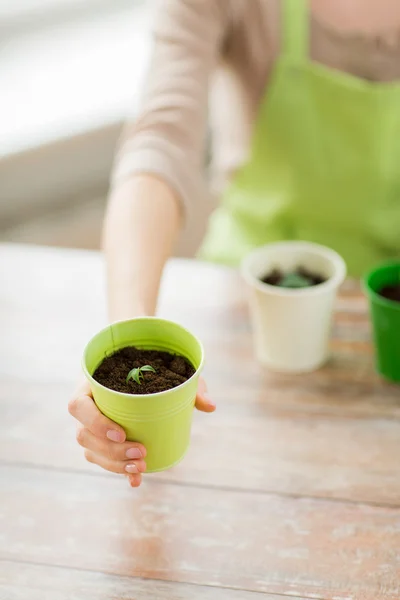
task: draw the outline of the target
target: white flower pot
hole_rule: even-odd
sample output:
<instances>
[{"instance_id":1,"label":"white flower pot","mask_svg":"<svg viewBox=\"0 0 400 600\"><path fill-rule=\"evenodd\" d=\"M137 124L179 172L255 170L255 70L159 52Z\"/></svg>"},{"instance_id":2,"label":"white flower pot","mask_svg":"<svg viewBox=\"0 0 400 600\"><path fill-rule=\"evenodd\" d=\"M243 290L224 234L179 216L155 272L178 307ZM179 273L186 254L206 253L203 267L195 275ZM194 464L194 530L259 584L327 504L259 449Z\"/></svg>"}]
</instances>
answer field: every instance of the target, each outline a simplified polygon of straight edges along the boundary
<instances>
[{"instance_id":1,"label":"white flower pot","mask_svg":"<svg viewBox=\"0 0 400 600\"><path fill-rule=\"evenodd\" d=\"M329 344L334 300L338 289L346 275L346 266L344 260L333 250L313 243L298 241L289 241L269 244L254 251L245 258L242 264L242 274L247 284L251 318L254 335L255 351L257 359L272 370L297 373L312 371L321 366L329 357ZM260 280L276 268L288 273L297 267L303 267L326 278L324 283L304 288L290 289L265 284Z\"/></svg>"}]
</instances>

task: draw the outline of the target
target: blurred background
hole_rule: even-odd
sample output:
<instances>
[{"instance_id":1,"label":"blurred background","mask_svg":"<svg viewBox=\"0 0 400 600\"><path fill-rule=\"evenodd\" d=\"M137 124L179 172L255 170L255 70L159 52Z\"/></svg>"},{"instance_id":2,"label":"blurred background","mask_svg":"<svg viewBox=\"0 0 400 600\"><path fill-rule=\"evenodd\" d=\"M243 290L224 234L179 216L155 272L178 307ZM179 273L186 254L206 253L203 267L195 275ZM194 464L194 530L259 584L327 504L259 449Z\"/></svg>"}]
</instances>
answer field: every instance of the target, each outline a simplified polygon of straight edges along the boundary
<instances>
[{"instance_id":1,"label":"blurred background","mask_svg":"<svg viewBox=\"0 0 400 600\"><path fill-rule=\"evenodd\" d=\"M99 249L102 220L115 146L123 121L136 112L151 49L150 34L153 2L137 0L0 0L0 240L79 248Z\"/></svg>"}]
</instances>

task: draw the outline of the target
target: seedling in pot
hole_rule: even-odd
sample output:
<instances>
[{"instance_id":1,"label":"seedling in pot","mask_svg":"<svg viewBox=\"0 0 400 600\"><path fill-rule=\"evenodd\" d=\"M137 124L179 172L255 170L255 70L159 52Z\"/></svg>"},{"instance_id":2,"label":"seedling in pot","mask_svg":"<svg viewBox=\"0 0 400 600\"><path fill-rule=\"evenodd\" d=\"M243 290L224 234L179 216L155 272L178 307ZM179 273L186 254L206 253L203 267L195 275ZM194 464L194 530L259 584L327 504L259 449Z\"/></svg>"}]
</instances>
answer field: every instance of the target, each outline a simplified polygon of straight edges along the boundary
<instances>
[{"instance_id":1,"label":"seedling in pot","mask_svg":"<svg viewBox=\"0 0 400 600\"><path fill-rule=\"evenodd\" d=\"M129 372L127 377L126 378L126 383L128 383L130 379L131 379L137 383L137 384L141 385L144 376L143 375L144 372L149 372L156 373L156 371L152 366L148 365L145 365L139 368L134 368Z\"/></svg>"},{"instance_id":2,"label":"seedling in pot","mask_svg":"<svg viewBox=\"0 0 400 600\"><path fill-rule=\"evenodd\" d=\"M84 354L83 365L93 393L94 401L101 412L124 429L127 441L139 441L146 447L146 472L162 471L180 462L188 449L193 411L199 376L203 363L203 351L200 341L180 325L163 319L143 317L126 321L118 321L100 331L89 341ZM140 348L133 345L119 346L124 342L138 343ZM176 346L182 351L182 356L175 353ZM132 371L134 366L139 372Z\"/></svg>"},{"instance_id":3,"label":"seedling in pot","mask_svg":"<svg viewBox=\"0 0 400 600\"><path fill-rule=\"evenodd\" d=\"M310 271L302 267L299 267L293 271L285 273L279 269L274 269L260 280L270 285L285 288L294 289L298 289L310 287L323 283L325 280L321 275Z\"/></svg>"},{"instance_id":4,"label":"seedling in pot","mask_svg":"<svg viewBox=\"0 0 400 600\"><path fill-rule=\"evenodd\" d=\"M93 373L93 378L105 387L126 394L133 394L144 395L157 393L174 388L182 384L193 376L195 369L188 359L182 356L163 351L147 349L140 349L133 346L127 346L106 357ZM133 365L139 365L138 367L132 368Z\"/></svg>"},{"instance_id":5,"label":"seedling in pot","mask_svg":"<svg viewBox=\"0 0 400 600\"><path fill-rule=\"evenodd\" d=\"M314 285L313 281L308 277L302 275L298 273L288 273L283 276L281 280L278 284L279 287L290 288L302 288L309 287Z\"/></svg>"}]
</instances>

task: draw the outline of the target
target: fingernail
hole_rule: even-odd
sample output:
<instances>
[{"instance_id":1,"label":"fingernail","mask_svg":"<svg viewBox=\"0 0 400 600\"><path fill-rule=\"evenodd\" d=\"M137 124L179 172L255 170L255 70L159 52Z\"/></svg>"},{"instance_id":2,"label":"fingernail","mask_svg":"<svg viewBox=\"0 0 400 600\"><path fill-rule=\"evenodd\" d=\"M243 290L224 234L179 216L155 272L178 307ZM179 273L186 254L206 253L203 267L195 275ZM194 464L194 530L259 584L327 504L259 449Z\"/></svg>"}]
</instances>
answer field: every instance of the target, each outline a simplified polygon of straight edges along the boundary
<instances>
[{"instance_id":1,"label":"fingernail","mask_svg":"<svg viewBox=\"0 0 400 600\"><path fill-rule=\"evenodd\" d=\"M209 405L209 406L214 407L216 407L216 405L215 401L211 399L211 397L207 394L209 393L205 393L204 392L203 397Z\"/></svg>"},{"instance_id":2,"label":"fingernail","mask_svg":"<svg viewBox=\"0 0 400 600\"><path fill-rule=\"evenodd\" d=\"M109 440L116 442L122 442L124 441L124 437L122 433L116 430L109 430L106 435Z\"/></svg>"},{"instance_id":3,"label":"fingernail","mask_svg":"<svg viewBox=\"0 0 400 600\"><path fill-rule=\"evenodd\" d=\"M136 465L134 464L129 464L125 466L125 470L129 473L138 473L138 469Z\"/></svg>"},{"instance_id":4,"label":"fingernail","mask_svg":"<svg viewBox=\"0 0 400 600\"><path fill-rule=\"evenodd\" d=\"M138 459L142 457L142 455L141 451L137 448L129 448L126 453L126 457L130 459Z\"/></svg>"}]
</instances>

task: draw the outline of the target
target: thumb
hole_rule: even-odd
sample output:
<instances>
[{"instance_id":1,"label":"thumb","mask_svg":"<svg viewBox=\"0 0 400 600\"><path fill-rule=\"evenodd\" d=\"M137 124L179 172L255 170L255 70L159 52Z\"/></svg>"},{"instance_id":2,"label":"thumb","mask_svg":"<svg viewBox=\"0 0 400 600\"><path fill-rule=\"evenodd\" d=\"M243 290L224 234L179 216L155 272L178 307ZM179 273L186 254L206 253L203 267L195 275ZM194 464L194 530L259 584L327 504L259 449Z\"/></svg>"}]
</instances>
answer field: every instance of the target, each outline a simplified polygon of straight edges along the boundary
<instances>
[{"instance_id":1,"label":"thumb","mask_svg":"<svg viewBox=\"0 0 400 600\"><path fill-rule=\"evenodd\" d=\"M109 419L101 413L94 402L88 383L84 382L78 389L68 404L68 409L71 415L80 422L83 427L90 430L95 436L102 438L107 438L112 441L121 443L125 441L126 435L123 428Z\"/></svg>"},{"instance_id":2,"label":"thumb","mask_svg":"<svg viewBox=\"0 0 400 600\"><path fill-rule=\"evenodd\" d=\"M200 378L199 383L198 389L196 397L195 405L197 409L203 412L214 412L216 408L215 402L209 397L206 384L203 378Z\"/></svg>"}]
</instances>

